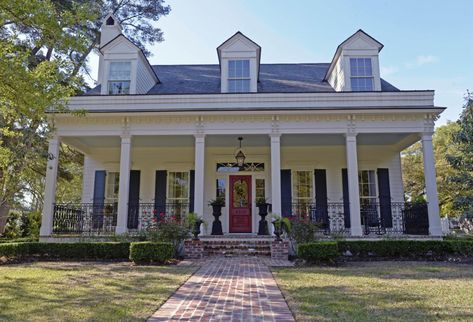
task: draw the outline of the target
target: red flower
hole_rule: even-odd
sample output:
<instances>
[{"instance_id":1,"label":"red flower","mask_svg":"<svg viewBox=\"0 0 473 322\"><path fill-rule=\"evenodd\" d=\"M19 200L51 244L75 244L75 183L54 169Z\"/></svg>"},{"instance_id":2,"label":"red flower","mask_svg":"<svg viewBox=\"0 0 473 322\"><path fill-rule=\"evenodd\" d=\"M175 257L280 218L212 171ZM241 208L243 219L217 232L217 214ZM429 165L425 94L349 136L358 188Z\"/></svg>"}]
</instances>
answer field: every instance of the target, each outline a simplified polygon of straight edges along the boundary
<instances>
[{"instance_id":1,"label":"red flower","mask_svg":"<svg viewBox=\"0 0 473 322\"><path fill-rule=\"evenodd\" d=\"M157 218L152 218L153 223L154 222L157 222Z\"/></svg>"},{"instance_id":2,"label":"red flower","mask_svg":"<svg viewBox=\"0 0 473 322\"><path fill-rule=\"evenodd\" d=\"M154 215L158 212L157 211L156 209L153 209L153 213Z\"/></svg>"}]
</instances>

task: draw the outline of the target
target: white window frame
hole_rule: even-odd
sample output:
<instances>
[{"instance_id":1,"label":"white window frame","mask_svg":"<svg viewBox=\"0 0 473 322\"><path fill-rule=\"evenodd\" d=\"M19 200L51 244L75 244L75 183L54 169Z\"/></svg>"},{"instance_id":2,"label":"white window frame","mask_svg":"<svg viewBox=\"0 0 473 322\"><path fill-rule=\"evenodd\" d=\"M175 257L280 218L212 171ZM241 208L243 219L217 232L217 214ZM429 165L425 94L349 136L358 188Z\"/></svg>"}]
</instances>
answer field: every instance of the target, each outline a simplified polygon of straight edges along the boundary
<instances>
[{"instance_id":1,"label":"white window frame","mask_svg":"<svg viewBox=\"0 0 473 322\"><path fill-rule=\"evenodd\" d=\"M251 60L249 59L229 59L227 63L228 73L227 81L228 91L230 93L244 93L251 92ZM246 61L248 65L248 76L243 76L239 77L235 76L231 76L230 71L230 64L233 62L244 62ZM248 89L239 91L238 90L232 91L231 88L231 81L247 81L248 83Z\"/></svg>"},{"instance_id":2,"label":"white window frame","mask_svg":"<svg viewBox=\"0 0 473 322\"><path fill-rule=\"evenodd\" d=\"M362 169L358 171L359 185L360 201L360 205L369 204L376 204L378 200L377 192L378 190L378 185L377 180L376 171L372 169ZM365 185L363 184L373 185L373 190L371 195L366 196L362 194L363 192L362 185ZM369 182L369 179L368 180L368 182L363 182L362 179L362 173L365 172L373 173L372 178L368 173L368 178L370 178L371 177L373 181L374 182Z\"/></svg>"},{"instance_id":3,"label":"white window frame","mask_svg":"<svg viewBox=\"0 0 473 322\"><path fill-rule=\"evenodd\" d=\"M118 202L119 192L120 172L116 171L106 171L106 176L105 195L105 202L108 203L114 203ZM113 182L113 184L108 180L111 180L112 176L114 176L118 177L118 180ZM116 196L114 196L115 194L113 191L115 187L117 190Z\"/></svg>"},{"instance_id":4,"label":"white window frame","mask_svg":"<svg viewBox=\"0 0 473 322\"><path fill-rule=\"evenodd\" d=\"M107 86L107 94L110 95L127 95L131 93L131 84L133 65L131 61L125 60L127 61L110 61L108 65ZM111 79L111 75L112 65L116 63L125 63L129 64L130 68L129 75L129 79ZM128 92L112 93L112 84L115 83L121 83L123 84L128 83Z\"/></svg>"},{"instance_id":5,"label":"white window frame","mask_svg":"<svg viewBox=\"0 0 473 322\"><path fill-rule=\"evenodd\" d=\"M180 203L184 202L185 203L189 203L190 199L190 171L182 171L176 170L174 171L167 171L166 194L166 203ZM170 197L170 187L171 173L187 173L187 196L186 198L182 198Z\"/></svg>"},{"instance_id":6,"label":"white window frame","mask_svg":"<svg viewBox=\"0 0 473 322\"><path fill-rule=\"evenodd\" d=\"M315 186L314 173L312 169L311 170L305 169L294 169L292 170L291 171L291 181L292 199L292 203L301 203L301 201L304 203L313 203L315 200ZM295 185L296 184L296 180L295 180L297 171L298 172L308 172L312 184L311 191L311 196L309 197L299 197L295 194L297 190Z\"/></svg>"},{"instance_id":7,"label":"white window frame","mask_svg":"<svg viewBox=\"0 0 473 322\"><path fill-rule=\"evenodd\" d=\"M374 91L375 89L374 69L373 62L373 58L371 57L349 57L350 82L352 91L361 92L367 92ZM370 61L370 65L371 75L353 75L352 70L353 70L352 65L352 60L356 60L358 65L358 60L360 60L361 59L366 60L366 59ZM353 82L354 79L370 79L371 81L371 89L354 89Z\"/></svg>"}]
</instances>

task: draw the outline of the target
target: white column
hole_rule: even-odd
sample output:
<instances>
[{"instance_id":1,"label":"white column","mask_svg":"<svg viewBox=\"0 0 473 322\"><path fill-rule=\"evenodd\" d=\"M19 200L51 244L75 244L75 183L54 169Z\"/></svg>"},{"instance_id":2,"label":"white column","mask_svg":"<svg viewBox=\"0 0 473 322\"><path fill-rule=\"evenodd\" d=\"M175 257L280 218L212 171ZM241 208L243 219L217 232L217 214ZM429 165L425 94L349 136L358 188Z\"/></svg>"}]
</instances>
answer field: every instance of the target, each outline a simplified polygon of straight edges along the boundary
<instances>
[{"instance_id":1,"label":"white column","mask_svg":"<svg viewBox=\"0 0 473 322\"><path fill-rule=\"evenodd\" d=\"M347 164L348 186L349 191L350 213L351 235L354 236L362 236L361 218L360 211L359 183L358 176L357 148L356 134L350 134L352 133L346 135L346 150Z\"/></svg>"},{"instance_id":2,"label":"white column","mask_svg":"<svg viewBox=\"0 0 473 322\"><path fill-rule=\"evenodd\" d=\"M199 134L195 136L195 173L194 196L194 212L200 216L204 217L204 179L205 157L205 134Z\"/></svg>"},{"instance_id":3,"label":"white column","mask_svg":"<svg viewBox=\"0 0 473 322\"><path fill-rule=\"evenodd\" d=\"M281 171L280 148L280 134L270 134L271 146L271 196L272 212L278 215L282 215L281 194Z\"/></svg>"},{"instance_id":4,"label":"white column","mask_svg":"<svg viewBox=\"0 0 473 322\"><path fill-rule=\"evenodd\" d=\"M53 216L55 199L56 195L57 173L58 168L59 152L60 143L58 138L54 137L49 140L48 155L45 186L44 201L42 216L41 226L40 231L40 236L44 237L52 235L53 221Z\"/></svg>"},{"instance_id":5,"label":"white column","mask_svg":"<svg viewBox=\"0 0 473 322\"><path fill-rule=\"evenodd\" d=\"M128 202L129 196L129 187L131 164L131 136L122 136L121 139L120 166L119 184L118 207L117 219L116 234L122 234L127 232Z\"/></svg>"},{"instance_id":6,"label":"white column","mask_svg":"<svg viewBox=\"0 0 473 322\"><path fill-rule=\"evenodd\" d=\"M437 236L441 236L442 234L437 188L436 180L435 161L433 149L432 138L432 133L424 133L422 136L423 158L424 164L424 172L426 191L428 206L429 229L430 235Z\"/></svg>"}]
</instances>

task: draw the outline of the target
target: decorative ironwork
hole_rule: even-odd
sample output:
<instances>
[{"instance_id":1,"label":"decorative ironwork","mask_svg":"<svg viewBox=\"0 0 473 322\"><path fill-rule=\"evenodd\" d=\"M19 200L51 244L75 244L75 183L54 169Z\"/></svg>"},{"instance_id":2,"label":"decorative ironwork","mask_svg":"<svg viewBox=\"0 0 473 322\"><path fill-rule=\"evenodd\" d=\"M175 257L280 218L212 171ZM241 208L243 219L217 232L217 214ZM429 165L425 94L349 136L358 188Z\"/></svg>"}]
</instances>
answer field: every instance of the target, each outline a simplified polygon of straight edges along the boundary
<instances>
[{"instance_id":1,"label":"decorative ironwork","mask_svg":"<svg viewBox=\"0 0 473 322\"><path fill-rule=\"evenodd\" d=\"M375 235L429 235L427 205L425 204L416 204L401 202L392 202L385 205L375 202L360 206L360 214L363 231L366 236ZM348 234L350 229L345 227L345 210L347 207L342 203L329 203L326 205L318 205L313 202L300 202L290 204L291 213L287 216L293 220L297 219L302 220L308 220L316 224L324 234Z\"/></svg>"},{"instance_id":2,"label":"decorative ironwork","mask_svg":"<svg viewBox=\"0 0 473 322\"><path fill-rule=\"evenodd\" d=\"M117 203L80 203L72 204L54 204L53 225L53 233L60 234L113 234L115 231L117 220Z\"/></svg>"},{"instance_id":3,"label":"decorative ironwork","mask_svg":"<svg viewBox=\"0 0 473 322\"><path fill-rule=\"evenodd\" d=\"M235 162L230 162L226 163L217 163L217 172L238 172L242 171L255 172L260 172L264 171L264 163L244 163L240 166Z\"/></svg>"},{"instance_id":4,"label":"decorative ironwork","mask_svg":"<svg viewBox=\"0 0 473 322\"><path fill-rule=\"evenodd\" d=\"M130 205L129 208L138 216L137 225L127 228L131 229L142 230L146 230L151 227L163 220L168 219L172 219L180 223L185 217L189 211L189 206L188 202L174 202L172 203L167 203L163 205L158 205L154 203L141 203L134 205Z\"/></svg>"},{"instance_id":5,"label":"decorative ironwork","mask_svg":"<svg viewBox=\"0 0 473 322\"><path fill-rule=\"evenodd\" d=\"M317 205L313 202L300 202L298 203L291 203L290 207L291 213L288 217L292 220L307 220L316 224L322 233L327 234L344 234L349 232L349 228L345 228L344 209L344 204L340 203L330 202L325 205Z\"/></svg>"}]
</instances>

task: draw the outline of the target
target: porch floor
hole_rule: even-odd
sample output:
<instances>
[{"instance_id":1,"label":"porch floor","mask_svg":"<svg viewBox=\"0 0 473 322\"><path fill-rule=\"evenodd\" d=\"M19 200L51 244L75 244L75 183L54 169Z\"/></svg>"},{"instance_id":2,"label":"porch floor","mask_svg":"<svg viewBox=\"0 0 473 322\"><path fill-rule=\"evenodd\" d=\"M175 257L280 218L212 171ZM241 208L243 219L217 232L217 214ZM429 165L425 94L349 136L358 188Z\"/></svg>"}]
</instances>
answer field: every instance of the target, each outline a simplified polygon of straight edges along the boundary
<instances>
[{"instance_id":1,"label":"porch floor","mask_svg":"<svg viewBox=\"0 0 473 322\"><path fill-rule=\"evenodd\" d=\"M180 288L170 298L148 321L179 321L183 320L190 321L295 321L291 312L268 267L274 261L279 267L283 264L292 265L289 261L262 260L256 257L237 257L231 258L217 257L196 261L188 261L181 264L201 264L201 268Z\"/></svg>"}]
</instances>

